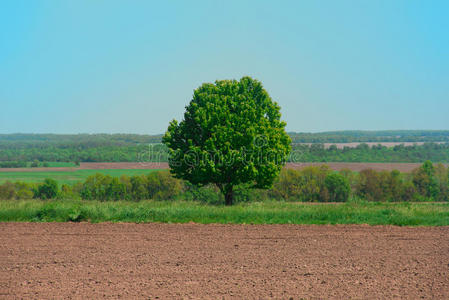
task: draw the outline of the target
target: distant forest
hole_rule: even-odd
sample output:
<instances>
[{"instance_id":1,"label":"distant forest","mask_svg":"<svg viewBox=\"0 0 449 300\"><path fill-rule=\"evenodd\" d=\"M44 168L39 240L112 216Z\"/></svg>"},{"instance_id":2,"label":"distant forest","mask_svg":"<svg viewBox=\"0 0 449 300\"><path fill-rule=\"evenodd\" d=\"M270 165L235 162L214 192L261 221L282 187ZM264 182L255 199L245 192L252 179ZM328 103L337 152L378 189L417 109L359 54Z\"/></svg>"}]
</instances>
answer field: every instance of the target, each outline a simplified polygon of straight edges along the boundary
<instances>
[{"instance_id":1,"label":"distant forest","mask_svg":"<svg viewBox=\"0 0 449 300\"><path fill-rule=\"evenodd\" d=\"M296 162L423 162L428 161L449 163L449 131L435 131L411 130L409 131L344 131L313 133L289 133L292 139L293 154L292 159ZM165 146L160 144L162 135L112 134L83 134L69 135L47 134L0 134L0 167L21 167L26 162L125 162L167 160L167 155L157 155L166 152ZM366 143L353 148L324 147L323 143L349 143L351 142L424 142L425 144L408 146L400 145L392 147L378 146L369 147ZM314 143L311 145L305 145L300 143ZM436 144L432 142L444 142L441 144Z\"/></svg>"}]
</instances>

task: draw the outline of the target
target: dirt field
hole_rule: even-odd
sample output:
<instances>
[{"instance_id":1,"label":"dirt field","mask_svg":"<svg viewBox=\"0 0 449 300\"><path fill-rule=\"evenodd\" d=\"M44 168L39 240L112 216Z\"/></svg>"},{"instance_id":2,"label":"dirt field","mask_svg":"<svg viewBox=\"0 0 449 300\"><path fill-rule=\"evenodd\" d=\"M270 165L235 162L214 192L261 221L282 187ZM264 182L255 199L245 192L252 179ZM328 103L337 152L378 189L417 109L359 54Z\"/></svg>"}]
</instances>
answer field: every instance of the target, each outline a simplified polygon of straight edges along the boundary
<instances>
[{"instance_id":1,"label":"dirt field","mask_svg":"<svg viewBox=\"0 0 449 300\"><path fill-rule=\"evenodd\" d=\"M48 224L4 223L0 225L0 298L59 299L67 298L88 299L108 298L143 299L201 298L212 299L301 299L350 299L380 299L405 298L449 299L449 227L425 227L415 228L380 226L306 226L284 225L277 226L170 224L97 224L52 223Z\"/></svg>"},{"instance_id":2,"label":"dirt field","mask_svg":"<svg viewBox=\"0 0 449 300\"><path fill-rule=\"evenodd\" d=\"M288 168L298 169L302 169L308 166L317 166L325 164L329 166L333 170L339 171L343 169L349 169L358 172L365 169L372 169L378 171L388 171L397 170L404 173L408 173L412 171L422 165L421 163L357 163L335 162L330 162L328 163L289 163L285 166ZM443 164L447 167L449 166L448 164Z\"/></svg>"},{"instance_id":3,"label":"dirt field","mask_svg":"<svg viewBox=\"0 0 449 300\"><path fill-rule=\"evenodd\" d=\"M392 147L400 145L407 146L419 145L423 145L425 143L423 142L363 142L365 143L357 142L352 142L348 143L323 143L324 148L328 149L330 146L335 145L338 149L342 149L346 147L351 148L355 148L361 144L366 144L370 147L381 145L387 147ZM317 143L297 143L299 144L312 145ZM446 142L432 142L434 143L439 144L443 144Z\"/></svg>"},{"instance_id":4,"label":"dirt field","mask_svg":"<svg viewBox=\"0 0 449 300\"><path fill-rule=\"evenodd\" d=\"M75 168L59 167L37 168L0 168L0 172L31 172L54 171L63 171L90 170L113 169L165 169L169 168L168 163L141 163L137 162L133 163L122 162L124 163L80 163L80 167ZM337 171L346 168L355 171L360 171L364 169L373 169L378 171L387 170L385 171L397 170L403 172L410 172L421 165L421 163L363 163L330 162L326 163L287 163L286 167L288 168L301 169L308 166L315 165L315 166L325 164L329 166L332 169ZM443 164L448 168L449 164Z\"/></svg>"}]
</instances>

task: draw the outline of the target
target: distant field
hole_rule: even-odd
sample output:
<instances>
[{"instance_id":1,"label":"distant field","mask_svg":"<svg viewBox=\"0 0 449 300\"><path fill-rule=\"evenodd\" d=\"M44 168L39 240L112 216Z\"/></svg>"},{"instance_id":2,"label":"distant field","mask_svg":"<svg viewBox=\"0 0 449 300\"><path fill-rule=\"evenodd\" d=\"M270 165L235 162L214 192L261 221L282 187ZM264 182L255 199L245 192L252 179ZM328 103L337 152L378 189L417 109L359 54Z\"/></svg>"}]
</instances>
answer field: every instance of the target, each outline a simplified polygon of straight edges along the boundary
<instances>
[{"instance_id":1,"label":"distant field","mask_svg":"<svg viewBox=\"0 0 449 300\"><path fill-rule=\"evenodd\" d=\"M48 162L48 166L51 167L77 167L77 165L75 163L71 162Z\"/></svg>"},{"instance_id":2,"label":"distant field","mask_svg":"<svg viewBox=\"0 0 449 300\"><path fill-rule=\"evenodd\" d=\"M389 147L393 147L401 145L406 146L406 147L415 145L419 146L424 144L426 142L349 142L347 143L322 143L325 149L331 148L329 147L333 145L334 145L339 149L343 149L346 147L351 148L355 148L357 147L361 144L366 144L370 147L381 145L382 146ZM318 143L296 143L299 144L312 145ZM439 144L443 144L446 142L434 142L432 143Z\"/></svg>"},{"instance_id":3,"label":"distant field","mask_svg":"<svg viewBox=\"0 0 449 300\"><path fill-rule=\"evenodd\" d=\"M51 178L57 181L61 184L72 184L78 181L83 181L89 176L98 173L106 174L112 176L118 177L122 175L127 175L129 176L147 174L156 170L152 169L91 169L93 170L79 169L81 170L66 171L46 171L24 172L0 172L0 183L7 181L42 182L46 178Z\"/></svg>"},{"instance_id":4,"label":"distant field","mask_svg":"<svg viewBox=\"0 0 449 300\"><path fill-rule=\"evenodd\" d=\"M64 167L66 166L47 168L26 168L14 169L8 168L4 169L0 169L0 183L7 181L41 182L46 178L52 178L56 180L60 183L71 184L83 180L89 176L98 173L106 174L117 177L124 175L129 175L127 176L146 174L155 170L165 169L169 168L167 163L134 163L81 163L79 167ZM301 169L310 166L317 166L325 164L334 170L338 171L344 169L349 169L353 171L358 172L364 169L372 169L378 171L387 170L385 171L397 170L401 172L407 173L420 166L420 163L330 163L287 163L286 168ZM448 168L448 163L444 165Z\"/></svg>"}]
</instances>

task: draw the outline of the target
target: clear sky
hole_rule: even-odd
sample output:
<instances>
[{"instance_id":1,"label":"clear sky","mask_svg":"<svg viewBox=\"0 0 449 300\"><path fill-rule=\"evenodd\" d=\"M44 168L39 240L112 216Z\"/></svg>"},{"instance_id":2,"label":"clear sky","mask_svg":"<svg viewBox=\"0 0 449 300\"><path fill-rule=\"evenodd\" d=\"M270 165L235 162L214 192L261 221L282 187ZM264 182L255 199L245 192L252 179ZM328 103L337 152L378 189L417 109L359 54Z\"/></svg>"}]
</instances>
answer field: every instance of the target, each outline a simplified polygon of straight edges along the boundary
<instances>
[{"instance_id":1,"label":"clear sky","mask_svg":"<svg viewBox=\"0 0 449 300\"><path fill-rule=\"evenodd\" d=\"M238 79L246 74L259 79L275 101L279 102L288 131L309 132L354 129L372 130L393 129L449 129L449 1L394 0L346 1L244 1L194 1L36 1L4 0L0 3L0 133L24 132L29 133L164 133L171 118L180 119L194 89L204 82L212 82L218 79Z\"/></svg>"}]
</instances>

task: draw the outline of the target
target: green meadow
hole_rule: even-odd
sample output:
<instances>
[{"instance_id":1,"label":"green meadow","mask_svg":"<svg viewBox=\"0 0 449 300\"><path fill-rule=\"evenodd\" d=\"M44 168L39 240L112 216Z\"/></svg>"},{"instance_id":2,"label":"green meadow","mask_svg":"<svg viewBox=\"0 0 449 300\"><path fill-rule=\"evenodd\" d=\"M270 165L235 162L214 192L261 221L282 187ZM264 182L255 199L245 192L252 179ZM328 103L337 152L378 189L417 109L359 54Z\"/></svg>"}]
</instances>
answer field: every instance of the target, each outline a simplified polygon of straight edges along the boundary
<instances>
[{"instance_id":1,"label":"green meadow","mask_svg":"<svg viewBox=\"0 0 449 300\"><path fill-rule=\"evenodd\" d=\"M449 226L449 203L389 203L354 201L338 204L314 204L271 201L263 202L242 203L231 207L223 206L202 204L194 201L151 201L131 202L127 201L107 202L71 200L53 200L49 201L35 200L9 200L0 202L0 222L64 222L68 221L109 222L134 222L141 223L148 222L181 223L192 222L206 224L210 223L237 224L358 224L412 226Z\"/></svg>"},{"instance_id":2,"label":"green meadow","mask_svg":"<svg viewBox=\"0 0 449 300\"><path fill-rule=\"evenodd\" d=\"M152 169L104 169L102 170L86 170L64 171L42 171L20 172L0 172L0 184L6 181L10 181L15 182L15 181L32 182L43 182L45 178L51 178L55 180L60 184L72 184L81 181L85 180L88 176L93 175L99 173L116 177L120 177L122 175L127 175L129 176L147 174L156 170Z\"/></svg>"}]
</instances>

